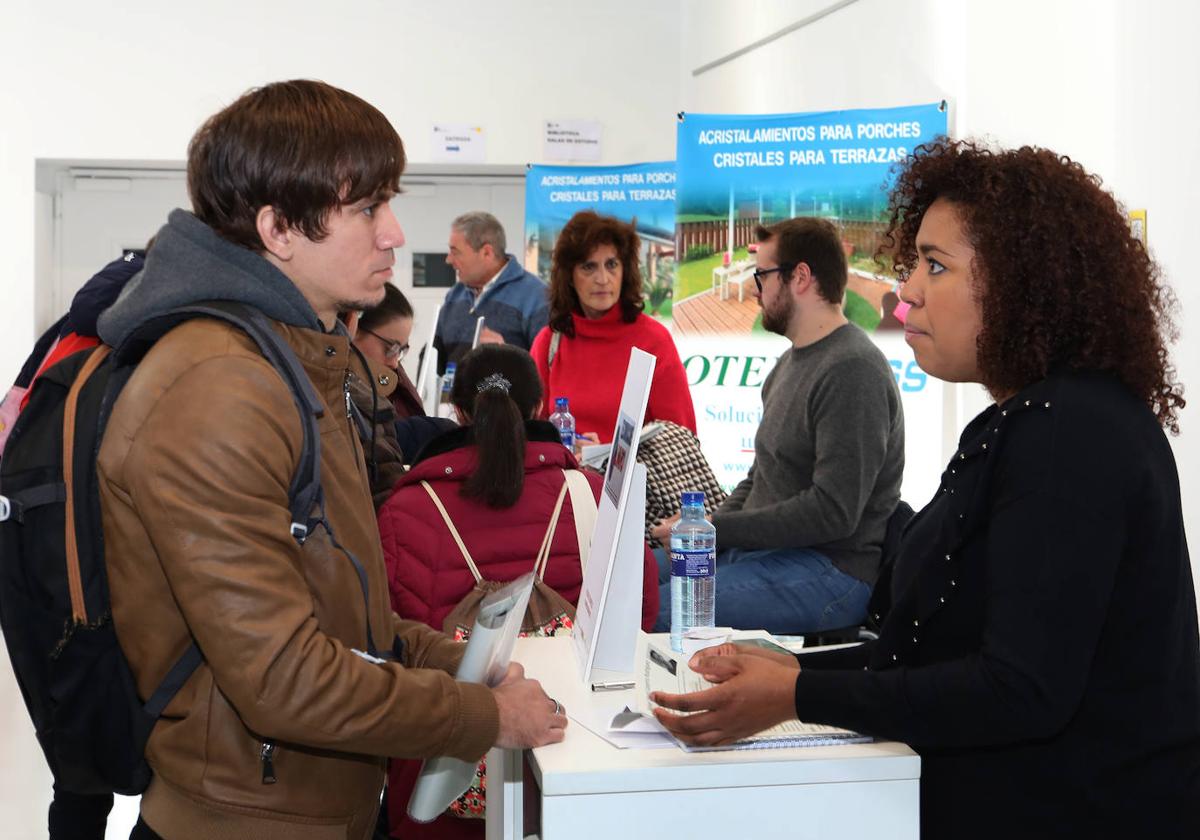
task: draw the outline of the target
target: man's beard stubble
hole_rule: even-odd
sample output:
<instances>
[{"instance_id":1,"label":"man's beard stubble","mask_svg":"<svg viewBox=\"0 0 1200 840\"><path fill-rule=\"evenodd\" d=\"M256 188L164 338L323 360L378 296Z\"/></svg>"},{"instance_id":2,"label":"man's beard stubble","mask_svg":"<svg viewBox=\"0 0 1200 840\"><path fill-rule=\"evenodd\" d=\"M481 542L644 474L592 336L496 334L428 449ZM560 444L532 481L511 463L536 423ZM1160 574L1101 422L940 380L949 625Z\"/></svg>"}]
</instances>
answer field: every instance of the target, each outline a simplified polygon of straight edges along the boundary
<instances>
[{"instance_id":1,"label":"man's beard stubble","mask_svg":"<svg viewBox=\"0 0 1200 840\"><path fill-rule=\"evenodd\" d=\"M780 335L785 335L794 309L794 301L790 294L786 294L787 289L781 289L780 293L772 303L762 307L762 322L764 330Z\"/></svg>"}]
</instances>

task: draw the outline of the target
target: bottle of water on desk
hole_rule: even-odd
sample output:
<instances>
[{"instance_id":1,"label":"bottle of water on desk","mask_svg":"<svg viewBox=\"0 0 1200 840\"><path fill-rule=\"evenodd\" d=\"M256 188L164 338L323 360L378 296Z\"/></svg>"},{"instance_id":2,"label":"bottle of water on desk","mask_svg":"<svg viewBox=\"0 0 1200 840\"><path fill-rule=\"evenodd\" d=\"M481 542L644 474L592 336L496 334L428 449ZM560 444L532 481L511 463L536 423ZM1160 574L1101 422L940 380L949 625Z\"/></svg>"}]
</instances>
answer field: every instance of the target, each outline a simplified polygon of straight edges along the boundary
<instances>
[{"instance_id":1,"label":"bottle of water on desk","mask_svg":"<svg viewBox=\"0 0 1200 840\"><path fill-rule=\"evenodd\" d=\"M563 444L568 450L574 452L575 434L575 420L569 409L568 397L558 397L555 401L556 411L549 416L549 421L558 430Z\"/></svg>"},{"instance_id":2,"label":"bottle of water on desk","mask_svg":"<svg viewBox=\"0 0 1200 840\"><path fill-rule=\"evenodd\" d=\"M715 555L716 529L705 517L703 492L683 492L680 520L671 529L670 542L671 577L670 582L671 608L670 642L673 650L682 651L682 635L694 627L713 627L715 622Z\"/></svg>"},{"instance_id":3,"label":"bottle of water on desk","mask_svg":"<svg viewBox=\"0 0 1200 840\"><path fill-rule=\"evenodd\" d=\"M448 362L440 383L440 393L437 413L438 417L449 419L455 419L454 406L451 399L451 393L456 371L456 362Z\"/></svg>"}]
</instances>

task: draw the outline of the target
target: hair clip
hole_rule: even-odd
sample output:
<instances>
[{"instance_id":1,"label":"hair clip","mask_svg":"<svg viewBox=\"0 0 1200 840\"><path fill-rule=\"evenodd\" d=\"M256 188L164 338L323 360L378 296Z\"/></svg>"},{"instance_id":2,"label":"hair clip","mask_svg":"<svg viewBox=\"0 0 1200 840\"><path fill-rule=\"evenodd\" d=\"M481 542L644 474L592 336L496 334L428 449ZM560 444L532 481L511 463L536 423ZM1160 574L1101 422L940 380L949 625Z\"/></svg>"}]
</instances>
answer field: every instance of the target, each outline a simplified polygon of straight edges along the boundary
<instances>
[{"instance_id":1,"label":"hair clip","mask_svg":"<svg viewBox=\"0 0 1200 840\"><path fill-rule=\"evenodd\" d=\"M500 373L492 373L480 381L476 387L477 392L482 392L486 390L497 390L502 392L508 394L511 388L511 382Z\"/></svg>"}]
</instances>

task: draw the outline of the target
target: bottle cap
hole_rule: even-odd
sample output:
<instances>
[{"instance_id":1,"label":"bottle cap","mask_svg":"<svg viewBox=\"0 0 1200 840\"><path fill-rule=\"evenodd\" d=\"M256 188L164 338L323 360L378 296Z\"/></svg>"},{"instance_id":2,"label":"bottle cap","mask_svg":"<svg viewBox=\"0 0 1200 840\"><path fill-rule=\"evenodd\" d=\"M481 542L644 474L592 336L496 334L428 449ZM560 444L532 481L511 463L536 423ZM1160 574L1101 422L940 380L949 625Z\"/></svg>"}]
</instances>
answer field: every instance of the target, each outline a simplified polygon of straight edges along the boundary
<instances>
[{"instance_id":1,"label":"bottle cap","mask_svg":"<svg viewBox=\"0 0 1200 840\"><path fill-rule=\"evenodd\" d=\"M452 373L456 371L456 363L451 361L446 363L445 369L447 373Z\"/></svg>"},{"instance_id":2,"label":"bottle cap","mask_svg":"<svg viewBox=\"0 0 1200 840\"><path fill-rule=\"evenodd\" d=\"M682 506L686 506L703 505L705 497L703 492L695 491L687 491L682 493L681 498Z\"/></svg>"},{"instance_id":3,"label":"bottle cap","mask_svg":"<svg viewBox=\"0 0 1200 840\"><path fill-rule=\"evenodd\" d=\"M558 410L562 411L567 409L568 405L568 397L557 397L555 400L555 405Z\"/></svg>"}]
</instances>

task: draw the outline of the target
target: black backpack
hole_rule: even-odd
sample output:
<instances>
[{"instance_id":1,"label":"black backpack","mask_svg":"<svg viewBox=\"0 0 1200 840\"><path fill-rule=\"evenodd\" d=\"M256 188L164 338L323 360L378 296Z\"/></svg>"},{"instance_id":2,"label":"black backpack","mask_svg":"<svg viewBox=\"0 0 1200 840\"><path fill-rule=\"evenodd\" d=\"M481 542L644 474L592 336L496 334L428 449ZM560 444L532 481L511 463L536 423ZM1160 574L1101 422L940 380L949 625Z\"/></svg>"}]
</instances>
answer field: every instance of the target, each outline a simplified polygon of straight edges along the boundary
<instances>
[{"instance_id":1,"label":"black backpack","mask_svg":"<svg viewBox=\"0 0 1200 840\"><path fill-rule=\"evenodd\" d=\"M210 302L176 309L141 326L112 353L105 345L69 356L41 375L11 432L0 465L0 623L17 680L58 788L82 794L110 792L131 795L143 792L152 775L143 755L146 742L164 708L203 660L194 642L170 670L147 702L141 702L112 625L95 463L109 413L138 362L161 336L185 320L203 316L229 322L248 334L289 387L302 420L303 450L288 491L293 535L301 544L316 524L326 524L320 483L318 418L324 409L298 359L265 317L250 307L228 302Z\"/></svg>"}]
</instances>

